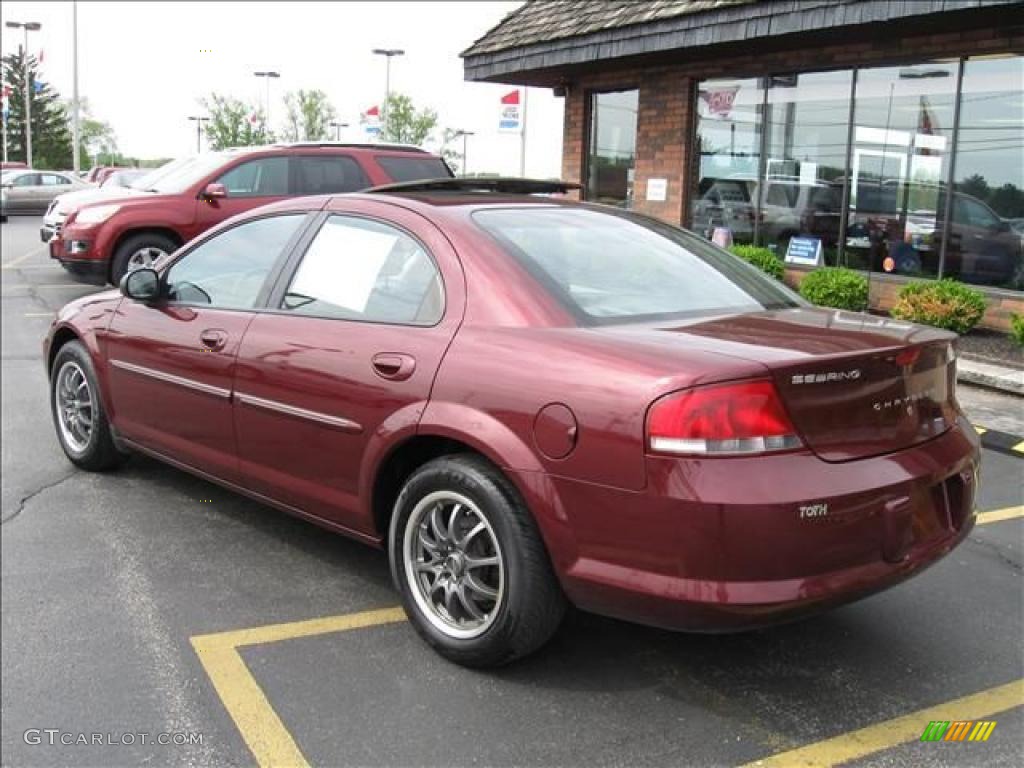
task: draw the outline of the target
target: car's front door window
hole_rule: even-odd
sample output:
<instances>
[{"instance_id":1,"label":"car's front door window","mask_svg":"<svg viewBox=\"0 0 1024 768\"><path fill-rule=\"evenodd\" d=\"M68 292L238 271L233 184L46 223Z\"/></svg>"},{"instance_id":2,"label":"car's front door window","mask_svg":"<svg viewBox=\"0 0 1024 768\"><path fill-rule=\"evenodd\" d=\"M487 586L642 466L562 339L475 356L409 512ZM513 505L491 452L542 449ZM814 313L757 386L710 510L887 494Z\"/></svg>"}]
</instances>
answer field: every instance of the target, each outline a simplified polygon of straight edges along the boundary
<instances>
[{"instance_id":1,"label":"car's front door window","mask_svg":"<svg viewBox=\"0 0 1024 768\"><path fill-rule=\"evenodd\" d=\"M168 299L173 302L206 305L219 308L246 309L253 307L266 280L286 245L296 232L305 214L287 214L250 221L220 233L203 242L172 265L166 276Z\"/></svg>"},{"instance_id":2,"label":"car's front door window","mask_svg":"<svg viewBox=\"0 0 1024 768\"><path fill-rule=\"evenodd\" d=\"M288 194L288 158L283 156L261 158L242 163L223 174L217 179L217 183L224 185L230 197L284 196Z\"/></svg>"}]
</instances>

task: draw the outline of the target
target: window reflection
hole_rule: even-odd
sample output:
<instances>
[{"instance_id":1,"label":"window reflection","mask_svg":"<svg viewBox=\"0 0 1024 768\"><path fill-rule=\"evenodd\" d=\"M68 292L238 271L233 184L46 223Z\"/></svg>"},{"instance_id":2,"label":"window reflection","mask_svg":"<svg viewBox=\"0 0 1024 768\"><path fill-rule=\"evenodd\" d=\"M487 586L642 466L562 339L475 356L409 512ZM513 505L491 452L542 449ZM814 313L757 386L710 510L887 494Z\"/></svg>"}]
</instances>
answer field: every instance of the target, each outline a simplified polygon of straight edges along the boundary
<instances>
[{"instance_id":1,"label":"window reflection","mask_svg":"<svg viewBox=\"0 0 1024 768\"><path fill-rule=\"evenodd\" d=\"M859 70L856 90L853 138L850 161L850 219L846 244L847 265L906 275L934 277L938 275L944 196L940 195L942 181L947 177L952 145L952 131L958 64L954 62Z\"/></svg>"},{"instance_id":2,"label":"window reflection","mask_svg":"<svg viewBox=\"0 0 1024 768\"><path fill-rule=\"evenodd\" d=\"M836 265L842 206L852 73L848 71L778 76L769 79L765 112L766 140L765 178L761 191L759 229L759 242L784 254L791 238L795 236L819 238L822 242L826 263Z\"/></svg>"},{"instance_id":3,"label":"window reflection","mask_svg":"<svg viewBox=\"0 0 1024 768\"><path fill-rule=\"evenodd\" d=\"M719 242L753 243L755 235L756 205L756 188L759 175L764 92L759 79L706 80L699 85L698 96L697 146L700 160L698 190L693 203L692 221L694 230Z\"/></svg>"},{"instance_id":4,"label":"window reflection","mask_svg":"<svg viewBox=\"0 0 1024 768\"><path fill-rule=\"evenodd\" d=\"M1024 57L967 59L964 70L956 158L953 212L944 265L944 274L967 282L1000 286L1019 290L1024 289L1024 269L1022 265L1022 241L1024 237Z\"/></svg>"},{"instance_id":5,"label":"window reflection","mask_svg":"<svg viewBox=\"0 0 1024 768\"><path fill-rule=\"evenodd\" d=\"M632 207L635 163L638 101L638 90L596 93L591 96L591 123L586 191L588 200L627 208Z\"/></svg>"}]
</instances>

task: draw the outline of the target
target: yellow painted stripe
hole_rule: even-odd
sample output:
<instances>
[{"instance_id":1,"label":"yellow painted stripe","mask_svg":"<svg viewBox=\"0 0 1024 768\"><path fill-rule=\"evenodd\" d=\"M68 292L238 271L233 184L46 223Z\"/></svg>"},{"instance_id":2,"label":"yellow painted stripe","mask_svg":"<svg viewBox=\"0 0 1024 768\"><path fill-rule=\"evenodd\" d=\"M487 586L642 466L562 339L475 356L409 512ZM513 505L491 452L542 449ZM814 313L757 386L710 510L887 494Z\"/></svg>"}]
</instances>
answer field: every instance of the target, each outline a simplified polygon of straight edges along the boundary
<instances>
[{"instance_id":1,"label":"yellow painted stripe","mask_svg":"<svg viewBox=\"0 0 1024 768\"><path fill-rule=\"evenodd\" d=\"M974 427L978 435L982 435L989 430L986 430L988 429L975 425L974 425Z\"/></svg>"},{"instance_id":2,"label":"yellow painted stripe","mask_svg":"<svg viewBox=\"0 0 1024 768\"><path fill-rule=\"evenodd\" d=\"M191 642L205 670L239 732L261 768L307 768L309 764L236 649L241 647L400 622L407 618L400 607L379 610L209 634L192 637Z\"/></svg>"},{"instance_id":3,"label":"yellow painted stripe","mask_svg":"<svg viewBox=\"0 0 1024 768\"><path fill-rule=\"evenodd\" d=\"M992 688L903 716L753 762L744 767L826 768L864 757L901 744L918 740L927 724L933 720L944 720L953 717L968 717L975 720L1024 705L1024 677L1010 683Z\"/></svg>"},{"instance_id":4,"label":"yellow painted stripe","mask_svg":"<svg viewBox=\"0 0 1024 768\"><path fill-rule=\"evenodd\" d=\"M192 644L224 705L240 732L260 767L275 767L305 768L309 764L234 647L220 644L216 636L192 638Z\"/></svg>"},{"instance_id":5,"label":"yellow painted stripe","mask_svg":"<svg viewBox=\"0 0 1024 768\"><path fill-rule=\"evenodd\" d=\"M399 607L389 608L350 614L236 630L196 637L192 640L214 640L220 644L236 647L275 642L404 621L406 617L404 611Z\"/></svg>"},{"instance_id":6,"label":"yellow painted stripe","mask_svg":"<svg viewBox=\"0 0 1024 768\"><path fill-rule=\"evenodd\" d=\"M1011 447L1012 451L1024 453L1024 440Z\"/></svg>"},{"instance_id":7,"label":"yellow painted stripe","mask_svg":"<svg viewBox=\"0 0 1024 768\"><path fill-rule=\"evenodd\" d=\"M1019 518L1024 516L1024 505L985 512L979 512L976 517L976 524L981 525L1004 521Z\"/></svg>"}]
</instances>

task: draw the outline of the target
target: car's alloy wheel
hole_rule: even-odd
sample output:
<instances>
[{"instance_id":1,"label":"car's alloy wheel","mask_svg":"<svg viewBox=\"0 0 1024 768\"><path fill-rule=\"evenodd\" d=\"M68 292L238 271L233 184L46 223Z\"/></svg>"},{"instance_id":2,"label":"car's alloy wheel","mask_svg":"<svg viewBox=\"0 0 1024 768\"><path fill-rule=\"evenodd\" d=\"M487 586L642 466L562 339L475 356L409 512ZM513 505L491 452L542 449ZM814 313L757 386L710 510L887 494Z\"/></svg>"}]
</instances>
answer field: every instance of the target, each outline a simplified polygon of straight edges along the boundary
<instances>
[{"instance_id":1,"label":"car's alloy wheel","mask_svg":"<svg viewBox=\"0 0 1024 768\"><path fill-rule=\"evenodd\" d=\"M469 639L483 634L492 624L502 600L505 583L505 571L500 545L491 525L469 497L449 491L437 491L424 497L415 505L405 529L403 547L405 575L414 599L426 618L440 631L454 638Z\"/></svg>"},{"instance_id":2,"label":"car's alloy wheel","mask_svg":"<svg viewBox=\"0 0 1024 768\"><path fill-rule=\"evenodd\" d=\"M50 377L52 415L59 442L67 457L76 465L86 470L99 471L111 469L121 464L128 455L118 448L104 409L92 361L85 347L77 340L66 343L57 351Z\"/></svg>"},{"instance_id":3,"label":"car's alloy wheel","mask_svg":"<svg viewBox=\"0 0 1024 768\"><path fill-rule=\"evenodd\" d=\"M499 469L481 456L460 454L432 459L411 474L395 503L388 539L392 575L411 623L427 643L451 661L473 667L497 666L526 655L543 645L558 628L566 603L535 521L515 487Z\"/></svg>"},{"instance_id":4,"label":"car's alloy wheel","mask_svg":"<svg viewBox=\"0 0 1024 768\"><path fill-rule=\"evenodd\" d=\"M127 271L133 271L140 268L152 268L162 259L167 256L167 252L155 247L143 247L132 253L127 262Z\"/></svg>"},{"instance_id":5,"label":"car's alloy wheel","mask_svg":"<svg viewBox=\"0 0 1024 768\"><path fill-rule=\"evenodd\" d=\"M76 361L66 361L58 371L54 390L55 406L61 435L68 448L76 454L84 453L92 438L96 408L96 399L83 370Z\"/></svg>"}]
</instances>

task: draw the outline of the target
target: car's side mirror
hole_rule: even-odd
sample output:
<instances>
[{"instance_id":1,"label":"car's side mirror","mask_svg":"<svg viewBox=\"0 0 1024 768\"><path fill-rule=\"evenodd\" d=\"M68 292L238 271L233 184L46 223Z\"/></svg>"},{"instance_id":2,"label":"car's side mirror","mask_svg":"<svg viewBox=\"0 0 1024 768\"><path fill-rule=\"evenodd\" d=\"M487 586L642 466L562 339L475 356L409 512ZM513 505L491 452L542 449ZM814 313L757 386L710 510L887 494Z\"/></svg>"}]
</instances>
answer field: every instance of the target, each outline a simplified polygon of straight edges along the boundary
<instances>
[{"instance_id":1,"label":"car's side mirror","mask_svg":"<svg viewBox=\"0 0 1024 768\"><path fill-rule=\"evenodd\" d=\"M127 272L122 278L119 285L121 293L132 300L143 302L151 302L159 298L161 287L159 274L151 268L140 268Z\"/></svg>"},{"instance_id":2,"label":"car's side mirror","mask_svg":"<svg viewBox=\"0 0 1024 768\"><path fill-rule=\"evenodd\" d=\"M209 199L226 198L228 195L226 187L220 183L209 183L204 189L202 195L205 199Z\"/></svg>"}]
</instances>

